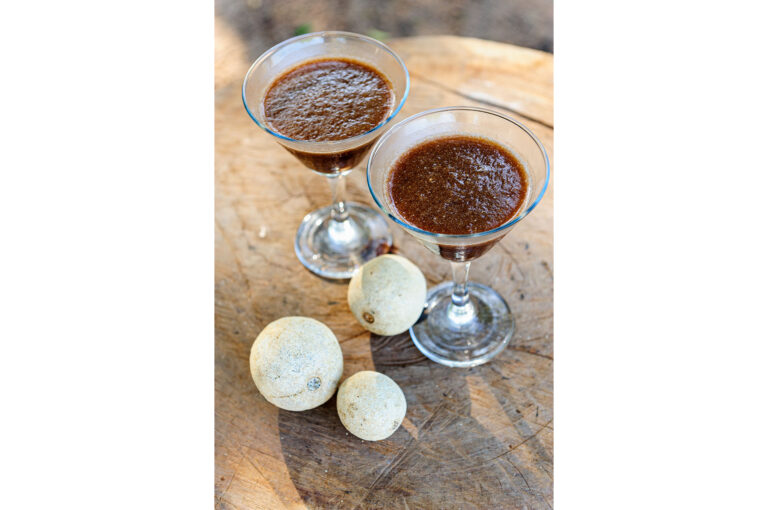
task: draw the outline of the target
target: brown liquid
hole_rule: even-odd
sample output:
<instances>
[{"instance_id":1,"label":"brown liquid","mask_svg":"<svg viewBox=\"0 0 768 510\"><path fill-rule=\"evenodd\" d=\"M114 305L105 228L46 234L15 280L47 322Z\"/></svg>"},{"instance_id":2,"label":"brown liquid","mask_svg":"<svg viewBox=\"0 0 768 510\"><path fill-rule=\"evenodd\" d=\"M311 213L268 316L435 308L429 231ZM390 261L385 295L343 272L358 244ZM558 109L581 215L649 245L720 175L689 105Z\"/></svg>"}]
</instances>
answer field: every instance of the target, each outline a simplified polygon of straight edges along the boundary
<instances>
[{"instance_id":1,"label":"brown liquid","mask_svg":"<svg viewBox=\"0 0 768 510\"><path fill-rule=\"evenodd\" d=\"M438 138L418 145L401 156L395 163L388 177L387 192L396 212L407 222L427 232L458 235L485 232L504 224L516 215L524 204L528 188L528 178L523 166L510 152L499 145L483 138L459 135ZM469 241L463 246L440 244L440 255L451 260L469 260L479 257L494 245L495 241L475 242Z\"/></svg>"},{"instance_id":2,"label":"brown liquid","mask_svg":"<svg viewBox=\"0 0 768 510\"><path fill-rule=\"evenodd\" d=\"M379 125L391 112L394 101L393 89L387 79L378 71L363 63L347 59L320 59L305 63L284 73L273 82L264 99L265 117L271 128L284 136L297 140L324 142L343 140L366 133ZM360 162L374 141L370 141L362 146L335 153L316 153L288 149L305 165L320 172L333 173L351 168Z\"/></svg>"},{"instance_id":3,"label":"brown liquid","mask_svg":"<svg viewBox=\"0 0 768 510\"><path fill-rule=\"evenodd\" d=\"M376 140L375 139L365 144L350 150L332 153L315 153L300 151L286 147L285 148L290 152L302 163L309 168L319 172L333 174L353 168L364 158L370 148Z\"/></svg>"}]
</instances>

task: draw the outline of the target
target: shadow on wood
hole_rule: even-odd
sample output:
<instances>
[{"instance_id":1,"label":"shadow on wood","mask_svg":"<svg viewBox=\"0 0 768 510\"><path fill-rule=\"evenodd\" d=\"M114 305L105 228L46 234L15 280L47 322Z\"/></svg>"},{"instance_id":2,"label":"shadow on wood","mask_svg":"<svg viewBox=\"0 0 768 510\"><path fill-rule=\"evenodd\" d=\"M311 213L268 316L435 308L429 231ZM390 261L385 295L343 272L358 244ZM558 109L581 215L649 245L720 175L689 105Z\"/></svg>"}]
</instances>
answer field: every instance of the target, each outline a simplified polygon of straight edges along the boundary
<instances>
[{"instance_id":1,"label":"shadow on wood","mask_svg":"<svg viewBox=\"0 0 768 510\"><path fill-rule=\"evenodd\" d=\"M309 508L343 507L384 508L549 508L549 502L535 487L547 487L553 460L536 436L539 428L525 421L520 410L508 405L512 378L503 375L491 364L471 369L451 369L429 361L418 351L406 333L395 337L370 336L371 351L376 370L389 376L402 387L408 403L406 421L391 437L379 442L362 441L345 430L336 413L335 398L319 408L301 413L280 410L278 421L283 456L296 489ZM505 443L482 424L472 412L471 386L485 387L506 417L507 424L520 438L515 444ZM534 471L518 465L525 454L538 457L542 470Z\"/></svg>"}]
</instances>

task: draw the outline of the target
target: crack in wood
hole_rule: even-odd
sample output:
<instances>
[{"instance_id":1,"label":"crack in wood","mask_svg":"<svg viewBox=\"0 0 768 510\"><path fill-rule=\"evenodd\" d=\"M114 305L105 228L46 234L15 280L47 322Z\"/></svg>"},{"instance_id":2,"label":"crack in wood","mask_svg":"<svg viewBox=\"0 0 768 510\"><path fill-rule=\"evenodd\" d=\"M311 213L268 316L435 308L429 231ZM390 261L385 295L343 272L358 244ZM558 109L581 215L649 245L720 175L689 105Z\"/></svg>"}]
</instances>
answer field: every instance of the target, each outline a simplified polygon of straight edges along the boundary
<instances>
[{"instance_id":1,"label":"crack in wood","mask_svg":"<svg viewBox=\"0 0 768 510\"><path fill-rule=\"evenodd\" d=\"M535 433L525 439L524 440L513 447L511 447L509 451L501 455L505 455L510 452L513 451L524 444L531 439L536 436L543 430L549 426L552 422L553 420L551 419Z\"/></svg>"},{"instance_id":2,"label":"crack in wood","mask_svg":"<svg viewBox=\"0 0 768 510\"><path fill-rule=\"evenodd\" d=\"M518 116L546 127L554 131L554 126L547 122L536 118L530 115L523 113L504 104L477 97L460 91L447 86L443 84L424 77L411 71L410 70L410 75L424 81L429 84L457 95L463 98L482 104L505 110Z\"/></svg>"},{"instance_id":3,"label":"crack in wood","mask_svg":"<svg viewBox=\"0 0 768 510\"><path fill-rule=\"evenodd\" d=\"M239 460L233 473L225 489L217 496L216 500L216 504L221 505L222 498L226 495L242 463L245 456L241 456L240 460Z\"/></svg>"},{"instance_id":4,"label":"crack in wood","mask_svg":"<svg viewBox=\"0 0 768 510\"><path fill-rule=\"evenodd\" d=\"M410 337L405 335L384 336L372 335L370 345L372 354L383 353L384 357L378 356L375 362L376 366L402 366L414 364L427 360L427 358L413 347ZM404 354L404 356L387 359L386 355L390 353Z\"/></svg>"},{"instance_id":5,"label":"crack in wood","mask_svg":"<svg viewBox=\"0 0 768 510\"><path fill-rule=\"evenodd\" d=\"M544 267L548 274L550 278L550 280L553 280L553 273L552 269L547 261L541 261L541 265Z\"/></svg>"},{"instance_id":6,"label":"crack in wood","mask_svg":"<svg viewBox=\"0 0 768 510\"><path fill-rule=\"evenodd\" d=\"M512 462L509 458L505 458L506 461L511 464L520 475L523 479L525 483L529 490L533 490L532 489L530 485L527 481L527 480L523 474L514 462Z\"/></svg>"},{"instance_id":7,"label":"crack in wood","mask_svg":"<svg viewBox=\"0 0 768 510\"><path fill-rule=\"evenodd\" d=\"M386 476L393 471L396 466L400 464L405 457L409 452L411 445L418 442L422 432L428 430L431 423L439 412L448 405L448 396L441 401L423 424L417 430L415 437L411 435L411 439L406 444L392 459L384 468L368 488L366 493L355 508L360 508L368 499L373 492L379 482Z\"/></svg>"},{"instance_id":8,"label":"crack in wood","mask_svg":"<svg viewBox=\"0 0 768 510\"><path fill-rule=\"evenodd\" d=\"M362 332L354 335L343 339L338 340L339 344L356 339L363 336L369 332L365 331L364 331Z\"/></svg>"},{"instance_id":9,"label":"crack in wood","mask_svg":"<svg viewBox=\"0 0 768 510\"><path fill-rule=\"evenodd\" d=\"M511 346L507 347L511 350L528 354L544 358L553 361L553 356L527 350L513 346Z\"/></svg>"},{"instance_id":10,"label":"crack in wood","mask_svg":"<svg viewBox=\"0 0 768 510\"><path fill-rule=\"evenodd\" d=\"M279 497L279 493L276 488L273 484L271 480L265 476L263 472L252 462L248 456L244 455L245 460L254 468L269 485L272 489L275 495Z\"/></svg>"},{"instance_id":11,"label":"crack in wood","mask_svg":"<svg viewBox=\"0 0 768 510\"><path fill-rule=\"evenodd\" d=\"M420 363L428 359L423 356L416 358L406 358L395 360L377 360L376 365L386 367L393 367L410 365Z\"/></svg>"},{"instance_id":12,"label":"crack in wood","mask_svg":"<svg viewBox=\"0 0 768 510\"><path fill-rule=\"evenodd\" d=\"M505 253L518 272L522 277L522 281L515 286L519 290L526 288L525 284L529 279L526 273L522 269L519 264L515 255L510 248L506 246L503 242L497 244L504 254Z\"/></svg>"}]
</instances>

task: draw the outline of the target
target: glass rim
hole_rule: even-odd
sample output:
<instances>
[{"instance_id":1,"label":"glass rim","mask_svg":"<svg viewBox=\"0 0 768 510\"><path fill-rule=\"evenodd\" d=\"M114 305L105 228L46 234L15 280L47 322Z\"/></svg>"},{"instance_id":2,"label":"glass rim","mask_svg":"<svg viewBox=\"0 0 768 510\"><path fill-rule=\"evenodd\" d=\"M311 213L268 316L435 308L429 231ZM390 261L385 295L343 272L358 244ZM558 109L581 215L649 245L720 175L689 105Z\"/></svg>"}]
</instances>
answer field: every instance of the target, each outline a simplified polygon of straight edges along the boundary
<instances>
[{"instance_id":1,"label":"glass rim","mask_svg":"<svg viewBox=\"0 0 768 510\"><path fill-rule=\"evenodd\" d=\"M411 116L397 123L375 143L371 151L366 168L366 178L369 191L379 209L389 218L408 230L427 236L444 239L461 239L474 238L493 234L513 226L524 218L538 205L547 189L550 178L550 164L547 152L541 142L530 129L520 122L509 116L486 108L467 106L450 106L427 110ZM466 234L449 234L430 232L409 224L398 218L385 209L373 189L371 182L371 170L372 162L378 151L392 133L400 126L427 115L438 113L447 111L473 111L493 115L514 124L529 136L536 144L544 158L546 175L542 188L532 203L520 213L501 225L490 230Z\"/></svg>"},{"instance_id":2,"label":"glass rim","mask_svg":"<svg viewBox=\"0 0 768 510\"><path fill-rule=\"evenodd\" d=\"M254 61L248 70L243 81L241 96L243 104L249 116L262 129L279 139L294 143L312 146L322 145L331 146L347 143L367 136L389 123L400 111L404 105L410 89L410 78L408 70L403 61L395 52L384 43L373 38L352 32L340 31L319 31L293 37L279 43L266 51ZM376 126L364 133L340 140L323 141L301 140L291 138L272 130L264 123L260 122L250 109L246 97L246 87L254 70L268 58L281 49L300 40L325 36L341 36L360 40L377 45L393 56L405 73L405 87L402 98L389 116Z\"/></svg>"}]
</instances>

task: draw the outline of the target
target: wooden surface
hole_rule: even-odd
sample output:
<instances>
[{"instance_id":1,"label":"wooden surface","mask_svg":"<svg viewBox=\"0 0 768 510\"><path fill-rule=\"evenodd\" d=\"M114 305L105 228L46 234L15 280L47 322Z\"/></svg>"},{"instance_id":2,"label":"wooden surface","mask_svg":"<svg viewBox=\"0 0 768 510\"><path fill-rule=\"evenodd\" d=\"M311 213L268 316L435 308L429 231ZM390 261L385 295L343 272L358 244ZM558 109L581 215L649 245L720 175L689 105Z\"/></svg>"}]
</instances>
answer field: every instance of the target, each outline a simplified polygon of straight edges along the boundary
<instances>
[{"instance_id":1,"label":"wooden surface","mask_svg":"<svg viewBox=\"0 0 768 510\"><path fill-rule=\"evenodd\" d=\"M346 304L346 282L335 283L316 277L302 267L292 251L296 228L306 213L331 201L325 178L308 171L250 120L240 100L240 85L248 62L237 36L217 21L216 138L216 316L215 505L222 509L337 508L551 508L553 456L552 219L552 186L537 209L486 255L472 265L470 279L493 286L509 301L518 325L510 346L491 363L471 369L451 369L425 360L406 336L380 337L368 333L355 321ZM366 443L346 433L335 412L335 398L317 409L299 413L280 410L261 398L250 377L248 359L252 341L268 322L287 315L306 315L322 321L336 333L344 354L344 378L362 369L378 370L393 378L404 390L409 408L403 424L388 440ZM421 37L390 41L391 46L405 61L412 78L411 94L397 120L429 108L452 105L482 105L496 108L522 120L539 136L552 158L552 55L497 43L454 37ZM396 249L421 267L431 286L450 278L449 266L393 224ZM348 193L351 200L372 204L360 169L349 176Z\"/></svg>"}]
</instances>

